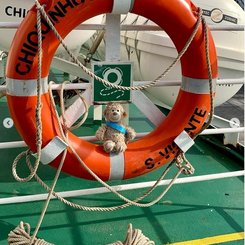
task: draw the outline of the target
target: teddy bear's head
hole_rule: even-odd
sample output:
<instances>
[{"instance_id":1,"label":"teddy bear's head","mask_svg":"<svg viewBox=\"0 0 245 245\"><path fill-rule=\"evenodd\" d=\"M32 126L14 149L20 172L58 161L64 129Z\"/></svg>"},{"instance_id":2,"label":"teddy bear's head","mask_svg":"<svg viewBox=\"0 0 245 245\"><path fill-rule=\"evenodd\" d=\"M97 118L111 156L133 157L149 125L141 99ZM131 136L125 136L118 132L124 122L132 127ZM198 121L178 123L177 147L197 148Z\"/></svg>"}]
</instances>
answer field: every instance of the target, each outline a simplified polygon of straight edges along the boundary
<instances>
[{"instance_id":1,"label":"teddy bear's head","mask_svg":"<svg viewBox=\"0 0 245 245\"><path fill-rule=\"evenodd\" d=\"M126 111L125 113L124 109L121 104L113 102L112 103L108 103L104 111L104 114L106 121L116 122L120 122L126 115Z\"/></svg>"}]
</instances>

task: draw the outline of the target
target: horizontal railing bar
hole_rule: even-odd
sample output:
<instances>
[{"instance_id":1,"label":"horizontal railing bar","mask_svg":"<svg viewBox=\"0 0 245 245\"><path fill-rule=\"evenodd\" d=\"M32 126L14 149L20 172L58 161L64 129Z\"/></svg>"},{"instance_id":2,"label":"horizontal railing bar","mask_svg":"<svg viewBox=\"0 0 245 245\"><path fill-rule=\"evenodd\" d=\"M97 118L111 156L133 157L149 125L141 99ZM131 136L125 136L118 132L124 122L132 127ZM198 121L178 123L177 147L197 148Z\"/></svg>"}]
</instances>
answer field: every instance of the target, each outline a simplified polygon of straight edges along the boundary
<instances>
[{"instance_id":1,"label":"horizontal railing bar","mask_svg":"<svg viewBox=\"0 0 245 245\"><path fill-rule=\"evenodd\" d=\"M244 170L240 171L236 171L223 173L220 173L205 175L188 177L176 179L175 184L181 184L197 182L221 179L235 177L244 176L245 171ZM30 195L14 197L0 198L0 204L6 204L23 203L36 201L47 200L47 194L36 194L34 195ZM103 187L97 188L92 188L81 190L66 191L62 192L58 192L58 195L63 197L63 198L83 196L98 194L106 193L111 192L107 188ZM121 185L112 186L112 188L118 191L134 190L139 189L152 187L155 183L155 181L149 181L147 182L137 183ZM159 186L167 185L170 183L171 179L170 179L160 181ZM52 199L56 198L52 196Z\"/></svg>"},{"instance_id":2,"label":"horizontal railing bar","mask_svg":"<svg viewBox=\"0 0 245 245\"><path fill-rule=\"evenodd\" d=\"M245 84L244 82L244 78L238 78L234 79L218 79L217 82L218 85L233 84Z\"/></svg>"},{"instance_id":3,"label":"horizontal railing bar","mask_svg":"<svg viewBox=\"0 0 245 245\"><path fill-rule=\"evenodd\" d=\"M209 25L209 28L213 31L244 31L244 25Z\"/></svg>"},{"instance_id":4,"label":"horizontal railing bar","mask_svg":"<svg viewBox=\"0 0 245 245\"><path fill-rule=\"evenodd\" d=\"M216 83L218 85L239 84L245 84L244 82L244 78L238 78L234 79L218 79ZM177 80L162 81L161 79L161 81L157 81L154 86L156 87L169 86L179 86L181 85L181 81ZM136 86L139 85L144 85L150 83L150 81L134 81L134 84L132 84Z\"/></svg>"},{"instance_id":5,"label":"horizontal railing bar","mask_svg":"<svg viewBox=\"0 0 245 245\"><path fill-rule=\"evenodd\" d=\"M92 84L91 86L91 83L69 83L71 84L66 84L64 87L65 90L71 90L82 89L86 89L91 88ZM52 90L61 90L62 86L62 84L55 84L51 85ZM81 85L82 86L77 86L77 85Z\"/></svg>"},{"instance_id":6,"label":"horizontal railing bar","mask_svg":"<svg viewBox=\"0 0 245 245\"><path fill-rule=\"evenodd\" d=\"M67 90L84 89L91 88L91 84L89 83L69 83L71 84L65 84L64 89ZM234 84L244 84L244 78L240 78L238 79L221 79L217 80L217 85ZM165 86L179 86L181 85L181 81L175 80L169 81L158 81L154 86L158 87ZM150 83L150 81L133 81L134 85L142 85ZM60 90L61 88L61 84L53 84L52 87L53 90ZM0 91L6 91L6 85L0 85Z\"/></svg>"},{"instance_id":7,"label":"horizontal railing bar","mask_svg":"<svg viewBox=\"0 0 245 245\"><path fill-rule=\"evenodd\" d=\"M245 131L245 127L240 127L236 128L225 128L207 129L202 132L201 135L212 135L216 134L233 133L238 133L243 132ZM27 146L25 142L23 141L13 141L11 142L0 142L0 149L4 149L19 148L25 147ZM96 142L97 140L95 136L81 136L83 137L78 137L84 140L92 142ZM151 132L145 132L143 133L138 133L136 134L136 138L140 138L145 136Z\"/></svg>"},{"instance_id":8,"label":"horizontal railing bar","mask_svg":"<svg viewBox=\"0 0 245 245\"><path fill-rule=\"evenodd\" d=\"M20 23L18 22L0 22L0 29L15 29L19 27Z\"/></svg>"},{"instance_id":9,"label":"horizontal railing bar","mask_svg":"<svg viewBox=\"0 0 245 245\"><path fill-rule=\"evenodd\" d=\"M142 25L124 24L122 25L121 26L121 30L124 31L160 31L162 30L159 26L155 25ZM213 31L244 31L244 26L242 25L222 25L218 26L214 25L209 25L209 28ZM74 29L78 30L105 30L106 26L105 24L81 24ZM18 28L20 24L17 22L0 22L0 29L14 29Z\"/></svg>"},{"instance_id":10,"label":"horizontal railing bar","mask_svg":"<svg viewBox=\"0 0 245 245\"><path fill-rule=\"evenodd\" d=\"M204 130L201 134L202 135L212 135L217 134L232 133L239 133L244 132L245 128L245 127L239 127L237 128L224 128L208 129Z\"/></svg>"}]
</instances>

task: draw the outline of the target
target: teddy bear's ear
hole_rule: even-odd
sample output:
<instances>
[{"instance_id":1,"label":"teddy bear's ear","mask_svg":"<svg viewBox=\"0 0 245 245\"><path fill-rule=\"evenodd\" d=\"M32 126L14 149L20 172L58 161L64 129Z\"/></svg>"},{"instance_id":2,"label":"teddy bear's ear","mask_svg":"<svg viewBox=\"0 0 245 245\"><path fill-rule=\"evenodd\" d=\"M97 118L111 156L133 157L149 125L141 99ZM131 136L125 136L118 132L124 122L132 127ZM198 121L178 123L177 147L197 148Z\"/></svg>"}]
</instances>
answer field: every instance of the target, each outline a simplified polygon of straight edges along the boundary
<instances>
[{"instance_id":1,"label":"teddy bear's ear","mask_svg":"<svg viewBox=\"0 0 245 245\"><path fill-rule=\"evenodd\" d=\"M124 110L123 115L124 118L125 116L126 118L127 114Z\"/></svg>"}]
</instances>

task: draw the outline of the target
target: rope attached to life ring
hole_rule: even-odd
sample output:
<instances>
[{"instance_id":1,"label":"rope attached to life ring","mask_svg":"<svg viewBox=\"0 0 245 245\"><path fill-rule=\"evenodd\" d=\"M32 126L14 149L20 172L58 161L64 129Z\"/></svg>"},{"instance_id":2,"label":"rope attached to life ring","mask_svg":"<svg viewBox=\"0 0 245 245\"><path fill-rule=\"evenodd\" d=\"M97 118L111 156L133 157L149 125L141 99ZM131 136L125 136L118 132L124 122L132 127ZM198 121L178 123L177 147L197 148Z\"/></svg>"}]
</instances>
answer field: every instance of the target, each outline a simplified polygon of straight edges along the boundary
<instances>
[{"instance_id":1,"label":"rope attached to life ring","mask_svg":"<svg viewBox=\"0 0 245 245\"><path fill-rule=\"evenodd\" d=\"M179 54L175 61L168 67L164 73L149 84L143 86L127 87L114 85L107 81L96 76L79 62L75 56L64 45L63 40L53 26L40 3L36 0L37 10L37 22L39 38L39 49L38 58L39 62L37 94L38 94L37 99L36 120L37 124L37 158L33 168L29 160L29 150L21 154L21 156L26 155L28 167L30 168L31 174L26 178L19 178L15 170L17 165L16 160L13 165L13 173L15 178L19 181L28 181L34 177L48 190L49 194L44 206L43 210L33 236L30 236L30 226L22 222L20 224L15 230L10 232L8 242L12 245L50 245L50 244L41 239L37 239L36 236L52 195L53 195L66 204L79 209L90 211L112 211L132 205L140 207L148 207L158 202L163 197L173 184L174 182L182 172L192 173L193 169L190 167L186 158L182 157L183 161L177 160L180 169L167 188L155 200L148 203L139 203L139 201L146 197L154 190L176 160L176 159L182 155L178 154L177 156L170 164L153 186L144 194L134 200L130 200L119 193L106 183L99 178L80 158L74 149L70 145L66 134L67 128L65 127L61 130L63 139L66 141L74 154L83 166L92 176L113 193L126 202L125 204L118 206L106 208L100 207L86 207L72 203L57 195L54 191L55 186L62 168L64 161L61 161L51 188L46 185L38 176L36 172L39 166L41 150L40 148L42 143L41 135L42 131L41 122L41 110L42 106L40 96L41 59L42 55L41 46L41 13L42 13L60 41L63 45L68 53L72 58L87 74L103 83L104 85L123 90L139 90L151 87L159 80L168 73L171 68L178 62L188 48L194 37L202 21L205 28L206 48L206 52L208 67L210 85L211 107L210 117L208 123L200 131L204 130L209 124L213 115L212 82L211 68L208 51L208 45L207 28L204 18L203 20L201 9L198 13L198 20L191 35L186 44ZM120 242L116 242L114 245L154 245L154 243L144 236L140 229L132 230L132 225L129 224L128 235L124 243ZM60 121L58 119L59 127L62 128ZM65 119L63 116L63 121L65 124ZM20 159L19 155L16 159ZM184 161L185 166L182 165Z\"/></svg>"}]
</instances>

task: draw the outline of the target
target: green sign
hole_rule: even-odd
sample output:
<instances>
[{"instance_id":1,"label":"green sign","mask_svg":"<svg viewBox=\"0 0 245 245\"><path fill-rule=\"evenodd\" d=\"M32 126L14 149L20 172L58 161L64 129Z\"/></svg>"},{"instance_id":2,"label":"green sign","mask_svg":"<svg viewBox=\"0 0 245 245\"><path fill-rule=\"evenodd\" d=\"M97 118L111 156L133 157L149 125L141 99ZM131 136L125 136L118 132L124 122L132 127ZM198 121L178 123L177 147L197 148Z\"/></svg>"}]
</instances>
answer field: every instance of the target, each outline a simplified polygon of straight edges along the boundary
<instances>
[{"instance_id":1,"label":"green sign","mask_svg":"<svg viewBox=\"0 0 245 245\"><path fill-rule=\"evenodd\" d=\"M121 86L130 87L132 83L132 63L126 62L113 63L103 62L97 62L92 64L92 69L94 73L99 77L104 79L104 80L108 81L112 84ZM112 101L122 102L126 101L130 101L131 97L130 96L130 90L122 90L108 86L106 86L102 83L95 79L94 78L93 83L94 104L95 103L101 104Z\"/></svg>"}]
</instances>

